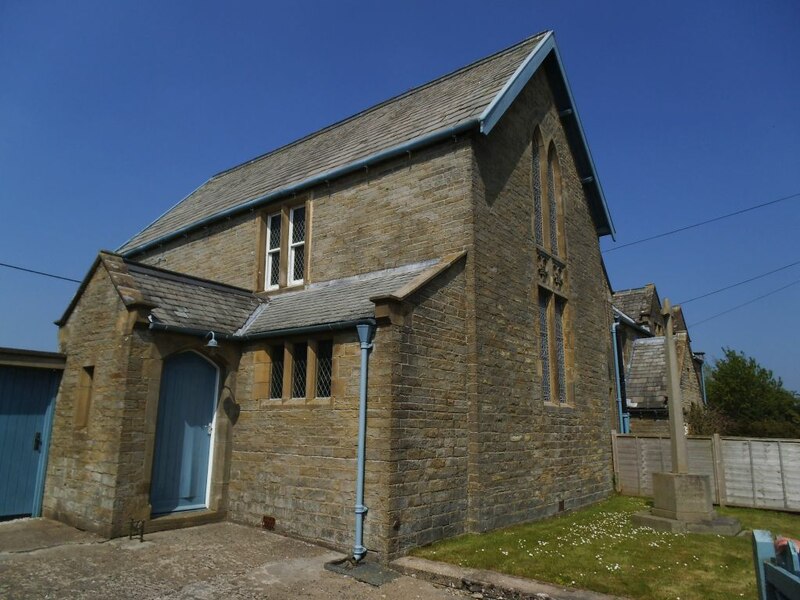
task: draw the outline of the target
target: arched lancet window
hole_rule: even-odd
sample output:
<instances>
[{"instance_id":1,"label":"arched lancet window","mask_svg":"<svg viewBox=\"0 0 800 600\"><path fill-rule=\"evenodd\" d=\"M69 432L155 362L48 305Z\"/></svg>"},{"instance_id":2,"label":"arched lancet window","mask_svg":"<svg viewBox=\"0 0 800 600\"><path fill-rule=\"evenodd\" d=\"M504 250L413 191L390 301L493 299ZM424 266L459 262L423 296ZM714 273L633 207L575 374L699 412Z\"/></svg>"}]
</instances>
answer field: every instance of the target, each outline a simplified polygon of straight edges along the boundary
<instances>
[{"instance_id":1,"label":"arched lancet window","mask_svg":"<svg viewBox=\"0 0 800 600\"><path fill-rule=\"evenodd\" d=\"M533 219L534 239L536 243L542 246L545 246L544 229L544 217L542 199L542 180L544 147L540 133L537 127L534 133L532 140L532 193L534 205L533 210Z\"/></svg>"},{"instance_id":2,"label":"arched lancet window","mask_svg":"<svg viewBox=\"0 0 800 600\"><path fill-rule=\"evenodd\" d=\"M533 163L534 226L535 240L540 249L536 252L539 269L539 283L537 287L539 348L539 371L541 379L541 396L545 403L556 405L568 405L571 401L571 348L567 288L564 281L566 252L559 158L554 144L551 140L546 148L537 137L538 131L534 134Z\"/></svg>"},{"instance_id":3,"label":"arched lancet window","mask_svg":"<svg viewBox=\"0 0 800 600\"><path fill-rule=\"evenodd\" d=\"M561 208L561 183L559 163L555 145L551 142L548 149L547 162L547 202L547 225L549 250L553 255L563 257L564 252L563 233L563 216Z\"/></svg>"}]
</instances>

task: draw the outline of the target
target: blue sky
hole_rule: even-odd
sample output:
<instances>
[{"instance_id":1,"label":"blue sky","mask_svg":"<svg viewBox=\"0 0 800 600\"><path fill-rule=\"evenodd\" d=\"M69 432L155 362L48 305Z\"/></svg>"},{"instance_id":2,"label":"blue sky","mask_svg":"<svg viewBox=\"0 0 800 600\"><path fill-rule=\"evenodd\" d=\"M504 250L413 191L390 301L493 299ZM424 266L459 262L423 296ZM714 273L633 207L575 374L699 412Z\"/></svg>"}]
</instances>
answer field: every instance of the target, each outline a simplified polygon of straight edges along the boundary
<instances>
[{"instance_id":1,"label":"blue sky","mask_svg":"<svg viewBox=\"0 0 800 600\"><path fill-rule=\"evenodd\" d=\"M528 2L410 1L401 3L333 2L85 2L0 0L0 203L4 235L0 236L0 261L81 279L99 249L114 249L212 175L543 30L554 30L621 244L707 218L800 192L800 5L794 0L754 2ZM739 217L605 255L612 283L617 290L655 282L661 295L677 302L800 260L800 197ZM800 284L692 329L693 347L718 358L724 345L747 352L784 379L788 387L799 390ZM0 268L0 346L56 349L57 319L77 288L75 284ZM800 279L800 264L742 287L687 304L683 309L690 324ZM608 237L601 244L606 251L616 244Z\"/></svg>"}]
</instances>

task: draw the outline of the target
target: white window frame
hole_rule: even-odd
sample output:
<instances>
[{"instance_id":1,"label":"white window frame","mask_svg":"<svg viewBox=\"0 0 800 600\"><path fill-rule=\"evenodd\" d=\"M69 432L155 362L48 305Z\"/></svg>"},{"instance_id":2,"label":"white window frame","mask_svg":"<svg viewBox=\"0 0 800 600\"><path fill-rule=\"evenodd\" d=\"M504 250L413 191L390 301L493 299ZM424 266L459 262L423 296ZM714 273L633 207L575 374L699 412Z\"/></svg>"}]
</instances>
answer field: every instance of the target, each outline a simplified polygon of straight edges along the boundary
<instances>
[{"instance_id":1,"label":"white window frame","mask_svg":"<svg viewBox=\"0 0 800 600\"><path fill-rule=\"evenodd\" d=\"M265 242L266 246L266 252L264 290L271 290L278 289L280 285L280 273L281 263L280 259L281 245L280 238L275 248L270 249L271 243L272 229L271 224L273 218L277 218L282 226L282 216L280 212L269 214L267 220L267 233ZM272 254L277 254L279 258L278 261L278 283L271 285L273 272L272 271Z\"/></svg>"},{"instance_id":2,"label":"white window frame","mask_svg":"<svg viewBox=\"0 0 800 600\"><path fill-rule=\"evenodd\" d=\"M288 285L296 285L304 283L304 277L294 278L294 269L295 257L297 249L301 247L305 250L305 241L307 236L308 226L308 214L305 210L305 229L302 240L298 242L293 242L293 238L295 211L299 209L306 209L305 204L291 209L289 215L288 242L287 280ZM305 265L308 257L304 255L304 266L303 271L305 271Z\"/></svg>"}]
</instances>

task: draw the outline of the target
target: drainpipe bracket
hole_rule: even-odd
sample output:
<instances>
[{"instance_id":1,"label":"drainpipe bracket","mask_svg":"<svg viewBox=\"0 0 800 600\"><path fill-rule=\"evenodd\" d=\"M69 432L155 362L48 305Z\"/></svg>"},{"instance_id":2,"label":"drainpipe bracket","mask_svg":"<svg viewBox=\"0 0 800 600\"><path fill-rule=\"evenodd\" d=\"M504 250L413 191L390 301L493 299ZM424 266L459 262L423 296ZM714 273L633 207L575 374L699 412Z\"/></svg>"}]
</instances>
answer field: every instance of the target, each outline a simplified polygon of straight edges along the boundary
<instances>
[{"instance_id":1,"label":"drainpipe bracket","mask_svg":"<svg viewBox=\"0 0 800 600\"><path fill-rule=\"evenodd\" d=\"M360 515L366 514L368 512L368 508L366 506L362 505L356 505L355 508L355 514Z\"/></svg>"}]
</instances>

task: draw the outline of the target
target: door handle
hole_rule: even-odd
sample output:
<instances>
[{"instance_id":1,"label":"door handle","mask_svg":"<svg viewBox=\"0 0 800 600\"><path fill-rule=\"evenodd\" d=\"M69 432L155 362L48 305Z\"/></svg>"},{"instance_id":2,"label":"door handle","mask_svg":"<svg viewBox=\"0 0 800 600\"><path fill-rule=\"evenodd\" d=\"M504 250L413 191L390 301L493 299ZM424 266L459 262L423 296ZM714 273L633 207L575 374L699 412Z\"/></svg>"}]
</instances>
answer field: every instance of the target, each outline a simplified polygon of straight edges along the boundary
<instances>
[{"instance_id":1,"label":"door handle","mask_svg":"<svg viewBox=\"0 0 800 600\"><path fill-rule=\"evenodd\" d=\"M35 451L39 451L42 445L42 441L41 432L36 432L34 437L33 448Z\"/></svg>"}]
</instances>

